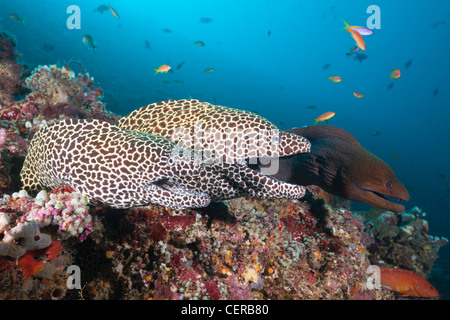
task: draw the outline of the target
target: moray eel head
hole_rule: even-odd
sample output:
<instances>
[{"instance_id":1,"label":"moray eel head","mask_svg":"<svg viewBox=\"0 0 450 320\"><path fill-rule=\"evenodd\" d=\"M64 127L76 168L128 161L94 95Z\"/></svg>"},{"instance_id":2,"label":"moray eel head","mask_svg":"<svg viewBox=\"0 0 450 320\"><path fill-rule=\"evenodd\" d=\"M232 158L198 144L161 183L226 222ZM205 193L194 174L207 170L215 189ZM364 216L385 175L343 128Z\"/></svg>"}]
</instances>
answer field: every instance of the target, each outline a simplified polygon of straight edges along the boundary
<instances>
[{"instance_id":1,"label":"moray eel head","mask_svg":"<svg viewBox=\"0 0 450 320\"><path fill-rule=\"evenodd\" d=\"M280 160L280 172L274 176L281 180L302 185L317 185L329 193L350 200L363 202L380 209L396 212L400 212L405 209L397 200L409 201L409 195L406 189L398 179L392 169L382 160L367 150L349 133L339 128L325 125L316 125L308 127L297 128L286 131L303 136L311 142L311 152Z\"/></svg>"},{"instance_id":2,"label":"moray eel head","mask_svg":"<svg viewBox=\"0 0 450 320\"><path fill-rule=\"evenodd\" d=\"M392 169L382 160L364 149L361 155L364 156L364 161L357 160L350 173L350 177L353 183L349 185L351 189L346 191L356 200L361 201L378 208L395 212L402 212L405 208L399 201L408 201L410 196L408 192L401 182L397 178Z\"/></svg>"}]
</instances>

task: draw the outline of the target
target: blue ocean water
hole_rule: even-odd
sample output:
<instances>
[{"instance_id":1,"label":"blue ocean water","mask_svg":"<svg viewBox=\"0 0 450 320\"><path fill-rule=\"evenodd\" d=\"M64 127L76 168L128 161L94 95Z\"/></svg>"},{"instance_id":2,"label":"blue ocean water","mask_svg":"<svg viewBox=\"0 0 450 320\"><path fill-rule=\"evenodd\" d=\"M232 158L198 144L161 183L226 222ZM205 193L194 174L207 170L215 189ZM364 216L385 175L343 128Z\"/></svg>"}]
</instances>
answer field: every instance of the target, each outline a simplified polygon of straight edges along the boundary
<instances>
[{"instance_id":1,"label":"blue ocean water","mask_svg":"<svg viewBox=\"0 0 450 320\"><path fill-rule=\"evenodd\" d=\"M212 1L154 0L108 1L119 13L119 20L108 11L95 11L104 1L72 0L0 0L0 26L14 35L24 64L32 69L43 64L57 64L61 66L71 60L80 62L103 89L108 109L123 116L146 104L168 99L195 98L216 104L256 111L283 129L313 124L315 118L327 111L337 112L328 124L345 129L355 136L362 145L388 163L412 195L406 209L417 206L426 212L432 235L450 237L450 89L450 0L418 1L310 0L242 0ZM372 13L366 13L370 4L380 8L380 26L372 35L364 37L367 51L346 55L355 45L348 32L343 31L343 19L354 25L365 26ZM70 5L77 5L81 12L81 29L68 29L67 21L70 16L66 11ZM83 34L90 34L98 47L94 53L82 43ZM440 262L449 271L450 251L449 246L442 248ZM154 75L154 70L163 64L171 65L173 73ZM390 71L398 67L403 74L398 80L389 79ZM9 17L14 12L25 20L25 24L16 22ZM342 76L342 82L334 83L326 79L332 75ZM357 100L352 91L363 93L365 97ZM356 209L369 209L367 205L354 203ZM195 45L196 40L204 42L205 46ZM214 72L203 71L214 67Z\"/></svg>"}]
</instances>

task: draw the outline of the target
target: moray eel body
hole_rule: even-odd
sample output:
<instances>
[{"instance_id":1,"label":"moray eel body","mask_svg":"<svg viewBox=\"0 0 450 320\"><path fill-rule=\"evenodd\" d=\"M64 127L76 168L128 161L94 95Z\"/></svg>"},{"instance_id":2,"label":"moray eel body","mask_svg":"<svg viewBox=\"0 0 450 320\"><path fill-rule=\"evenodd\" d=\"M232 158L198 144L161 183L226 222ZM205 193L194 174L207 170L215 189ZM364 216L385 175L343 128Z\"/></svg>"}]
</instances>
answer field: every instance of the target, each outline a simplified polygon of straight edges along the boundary
<instances>
[{"instance_id":1,"label":"moray eel body","mask_svg":"<svg viewBox=\"0 0 450 320\"><path fill-rule=\"evenodd\" d=\"M168 139L153 135L121 129L106 122L95 120L82 120L68 119L56 122L40 129L33 138L21 172L21 177L24 188L28 190L36 190L68 185L78 192L85 194L91 204L100 204L118 209L146 205L152 203L178 209L208 206L210 200L209 195L191 190L175 182L178 176L196 176L203 166L201 160L190 152L181 149Z\"/></svg>"},{"instance_id":2,"label":"moray eel body","mask_svg":"<svg viewBox=\"0 0 450 320\"><path fill-rule=\"evenodd\" d=\"M409 195L406 189L398 179L392 169L382 160L362 147L352 135L342 129L325 125L317 125L313 126L293 129L286 131L306 137L311 143L311 152L286 158L281 158L278 172L273 176L283 181L303 185L315 185L332 194L349 200L360 201L375 207L395 212L400 212L404 210L404 206L389 200L389 197L405 201L409 201ZM260 168L264 173L264 166Z\"/></svg>"},{"instance_id":3,"label":"moray eel body","mask_svg":"<svg viewBox=\"0 0 450 320\"><path fill-rule=\"evenodd\" d=\"M298 135L279 131L276 126L265 119L253 113L247 111L220 106L212 105L206 102L190 99L165 101L144 106L119 120L118 126L125 129L160 135L170 139L182 148L191 150L203 159L207 168L197 180L183 178L180 182L196 190L208 193L213 200L227 199L243 195L261 198L301 198L305 192L305 188L300 185L287 183L263 174L249 167L247 161L257 163L258 159L264 159L268 161L283 156L309 152L310 144L308 140Z\"/></svg>"}]
</instances>

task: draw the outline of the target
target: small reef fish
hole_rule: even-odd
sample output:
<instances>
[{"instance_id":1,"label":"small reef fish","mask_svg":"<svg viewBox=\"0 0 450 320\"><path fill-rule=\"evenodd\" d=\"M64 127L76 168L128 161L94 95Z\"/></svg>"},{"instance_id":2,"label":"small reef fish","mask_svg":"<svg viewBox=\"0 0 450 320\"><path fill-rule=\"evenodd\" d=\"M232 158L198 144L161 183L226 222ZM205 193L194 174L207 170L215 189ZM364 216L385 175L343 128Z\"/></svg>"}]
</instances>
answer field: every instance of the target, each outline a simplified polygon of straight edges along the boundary
<instances>
[{"instance_id":1,"label":"small reef fish","mask_svg":"<svg viewBox=\"0 0 450 320\"><path fill-rule=\"evenodd\" d=\"M312 110L317 109L317 107L313 105L309 106L307 106L306 109L308 109Z\"/></svg>"},{"instance_id":2,"label":"small reef fish","mask_svg":"<svg viewBox=\"0 0 450 320\"><path fill-rule=\"evenodd\" d=\"M100 5L100 6L93 10L93 11L97 11L103 14L103 12L109 10L109 7L105 5Z\"/></svg>"},{"instance_id":3,"label":"small reef fish","mask_svg":"<svg viewBox=\"0 0 450 320\"><path fill-rule=\"evenodd\" d=\"M205 43L204 42L199 40L199 41L194 42L194 44L199 46L204 47L205 45Z\"/></svg>"},{"instance_id":4,"label":"small reef fish","mask_svg":"<svg viewBox=\"0 0 450 320\"><path fill-rule=\"evenodd\" d=\"M205 69L204 72L207 73L211 73L215 71L215 69L213 68L207 68L209 69Z\"/></svg>"},{"instance_id":5,"label":"small reef fish","mask_svg":"<svg viewBox=\"0 0 450 320\"><path fill-rule=\"evenodd\" d=\"M182 68L185 63L185 61L183 61L179 63L176 68L178 70Z\"/></svg>"},{"instance_id":6,"label":"small reef fish","mask_svg":"<svg viewBox=\"0 0 450 320\"><path fill-rule=\"evenodd\" d=\"M326 121L333 117L335 114L335 112L327 112L321 115L317 118L316 117L314 125L318 123L320 121Z\"/></svg>"},{"instance_id":7,"label":"small reef fish","mask_svg":"<svg viewBox=\"0 0 450 320\"><path fill-rule=\"evenodd\" d=\"M436 88L433 93L433 96L436 97L439 91L439 88Z\"/></svg>"},{"instance_id":8,"label":"small reef fish","mask_svg":"<svg viewBox=\"0 0 450 320\"><path fill-rule=\"evenodd\" d=\"M439 294L435 287L429 283L426 279L415 273L408 270L402 269L391 268L380 266L380 282L383 286L387 286L399 296L406 296L417 297L432 298L439 297Z\"/></svg>"},{"instance_id":9,"label":"small reef fish","mask_svg":"<svg viewBox=\"0 0 450 320\"><path fill-rule=\"evenodd\" d=\"M15 21L19 23L21 23L25 24L25 20L23 19L18 15L14 13L10 15L10 18Z\"/></svg>"},{"instance_id":10,"label":"small reef fish","mask_svg":"<svg viewBox=\"0 0 450 320\"><path fill-rule=\"evenodd\" d=\"M377 136L381 134L381 132L379 131L373 131L372 134L373 136Z\"/></svg>"},{"instance_id":11,"label":"small reef fish","mask_svg":"<svg viewBox=\"0 0 450 320\"><path fill-rule=\"evenodd\" d=\"M353 94L356 98L362 98L366 96L356 91L354 91Z\"/></svg>"},{"instance_id":12,"label":"small reef fish","mask_svg":"<svg viewBox=\"0 0 450 320\"><path fill-rule=\"evenodd\" d=\"M411 66L412 62L412 60L410 60L405 63L405 68L407 69Z\"/></svg>"},{"instance_id":13,"label":"small reef fish","mask_svg":"<svg viewBox=\"0 0 450 320\"><path fill-rule=\"evenodd\" d=\"M397 159L398 158L398 154L394 152L392 154L392 158Z\"/></svg>"},{"instance_id":14,"label":"small reef fish","mask_svg":"<svg viewBox=\"0 0 450 320\"><path fill-rule=\"evenodd\" d=\"M350 52L349 50L348 54L347 52L346 55L349 56L355 53L359 50L360 50L358 46L356 46L352 48Z\"/></svg>"},{"instance_id":15,"label":"small reef fish","mask_svg":"<svg viewBox=\"0 0 450 320\"><path fill-rule=\"evenodd\" d=\"M115 18L119 19L119 16L117 12L112 6L108 5L109 10L110 10L114 17L117 17Z\"/></svg>"},{"instance_id":16,"label":"small reef fish","mask_svg":"<svg viewBox=\"0 0 450 320\"><path fill-rule=\"evenodd\" d=\"M213 20L212 18L206 17L205 18L201 18L199 22L202 23L207 24L212 22Z\"/></svg>"},{"instance_id":17,"label":"small reef fish","mask_svg":"<svg viewBox=\"0 0 450 320\"><path fill-rule=\"evenodd\" d=\"M172 33L171 29L167 28L166 28L162 30L164 33Z\"/></svg>"},{"instance_id":18,"label":"small reef fish","mask_svg":"<svg viewBox=\"0 0 450 320\"><path fill-rule=\"evenodd\" d=\"M146 39L145 38L144 44L146 49L151 50L151 46L149 41Z\"/></svg>"},{"instance_id":19,"label":"small reef fish","mask_svg":"<svg viewBox=\"0 0 450 320\"><path fill-rule=\"evenodd\" d=\"M393 69L391 72L390 76L388 77L391 79L397 79L401 77L401 71L398 69Z\"/></svg>"},{"instance_id":20,"label":"small reef fish","mask_svg":"<svg viewBox=\"0 0 450 320\"><path fill-rule=\"evenodd\" d=\"M351 35L353 39L354 39L356 44L361 50L365 51L366 49L366 45L363 39L361 34L358 32L353 30L351 26L344 20L345 26L344 30L348 31Z\"/></svg>"},{"instance_id":21,"label":"small reef fish","mask_svg":"<svg viewBox=\"0 0 450 320\"><path fill-rule=\"evenodd\" d=\"M93 39L89 34L85 34L82 39L84 44L90 49L92 49L95 54L95 50L97 47L95 45L95 41Z\"/></svg>"},{"instance_id":22,"label":"small reef fish","mask_svg":"<svg viewBox=\"0 0 450 320\"><path fill-rule=\"evenodd\" d=\"M321 67L326 70L326 69L330 68L331 65L330 64L326 64Z\"/></svg>"},{"instance_id":23,"label":"small reef fish","mask_svg":"<svg viewBox=\"0 0 450 320\"><path fill-rule=\"evenodd\" d=\"M158 69L154 69L155 71L155 76L158 73L167 73L171 68L170 66L163 64L165 65L161 65Z\"/></svg>"},{"instance_id":24,"label":"small reef fish","mask_svg":"<svg viewBox=\"0 0 450 320\"><path fill-rule=\"evenodd\" d=\"M367 55L358 53L356 53L354 57L355 60L360 62L360 63L367 59Z\"/></svg>"},{"instance_id":25,"label":"small reef fish","mask_svg":"<svg viewBox=\"0 0 450 320\"><path fill-rule=\"evenodd\" d=\"M342 78L339 76L330 76L327 78L333 82L338 83L342 81Z\"/></svg>"},{"instance_id":26,"label":"small reef fish","mask_svg":"<svg viewBox=\"0 0 450 320\"><path fill-rule=\"evenodd\" d=\"M267 34L270 38L271 34L271 30L268 30Z\"/></svg>"}]
</instances>

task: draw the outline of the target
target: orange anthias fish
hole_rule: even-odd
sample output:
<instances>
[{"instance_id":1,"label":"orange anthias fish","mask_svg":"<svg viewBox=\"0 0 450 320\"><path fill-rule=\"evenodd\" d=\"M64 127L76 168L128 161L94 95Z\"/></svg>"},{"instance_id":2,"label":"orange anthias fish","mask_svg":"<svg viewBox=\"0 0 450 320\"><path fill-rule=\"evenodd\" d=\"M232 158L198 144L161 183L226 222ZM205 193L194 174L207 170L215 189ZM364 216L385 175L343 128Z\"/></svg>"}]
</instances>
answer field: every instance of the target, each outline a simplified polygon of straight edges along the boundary
<instances>
[{"instance_id":1,"label":"orange anthias fish","mask_svg":"<svg viewBox=\"0 0 450 320\"><path fill-rule=\"evenodd\" d=\"M354 91L353 94L356 98L362 98L366 95L364 95L356 91Z\"/></svg>"},{"instance_id":2,"label":"orange anthias fish","mask_svg":"<svg viewBox=\"0 0 450 320\"><path fill-rule=\"evenodd\" d=\"M389 267L380 266L380 271L381 275L380 282L383 285L388 287L400 296L424 297L429 298L435 297L439 297L438 291L425 279L417 274L405 269L387 268Z\"/></svg>"},{"instance_id":3,"label":"orange anthias fish","mask_svg":"<svg viewBox=\"0 0 450 320\"><path fill-rule=\"evenodd\" d=\"M333 82L338 83L342 81L342 78L339 76L330 76L327 78Z\"/></svg>"},{"instance_id":4,"label":"orange anthias fish","mask_svg":"<svg viewBox=\"0 0 450 320\"><path fill-rule=\"evenodd\" d=\"M320 121L325 121L331 118L335 115L335 112L327 112L321 115L317 118L314 120L316 121L315 124L316 124Z\"/></svg>"},{"instance_id":5,"label":"orange anthias fish","mask_svg":"<svg viewBox=\"0 0 450 320\"><path fill-rule=\"evenodd\" d=\"M364 51L366 50L366 46L361 34L357 31L353 30L351 26L344 20L345 25L345 30L349 32L354 40L355 40L356 44L360 49Z\"/></svg>"},{"instance_id":6,"label":"orange anthias fish","mask_svg":"<svg viewBox=\"0 0 450 320\"><path fill-rule=\"evenodd\" d=\"M401 77L401 71L398 69L393 69L391 72L390 76L388 77L391 79L397 79Z\"/></svg>"},{"instance_id":7,"label":"orange anthias fish","mask_svg":"<svg viewBox=\"0 0 450 320\"><path fill-rule=\"evenodd\" d=\"M155 69L155 76L158 73L167 73L171 68L170 66L163 64L165 65L161 65L158 69Z\"/></svg>"}]
</instances>

